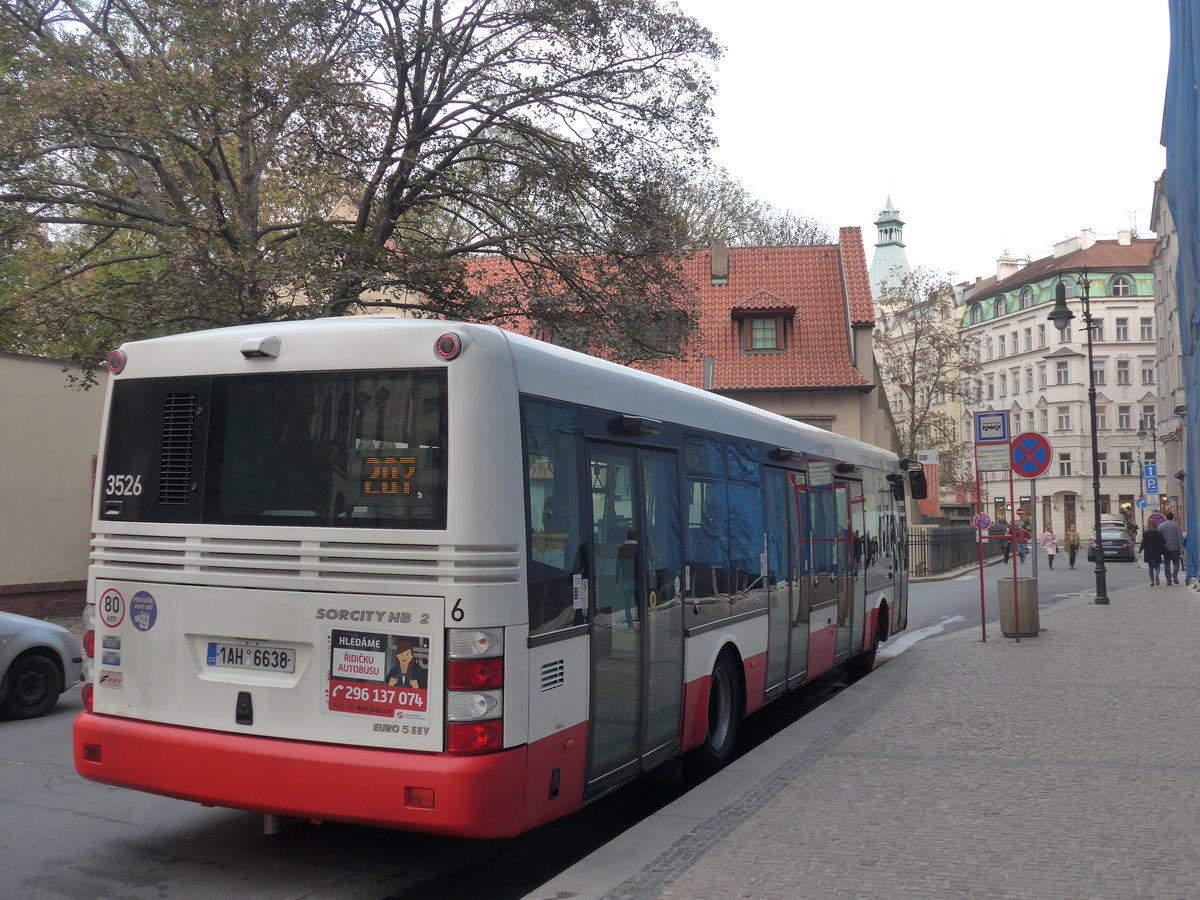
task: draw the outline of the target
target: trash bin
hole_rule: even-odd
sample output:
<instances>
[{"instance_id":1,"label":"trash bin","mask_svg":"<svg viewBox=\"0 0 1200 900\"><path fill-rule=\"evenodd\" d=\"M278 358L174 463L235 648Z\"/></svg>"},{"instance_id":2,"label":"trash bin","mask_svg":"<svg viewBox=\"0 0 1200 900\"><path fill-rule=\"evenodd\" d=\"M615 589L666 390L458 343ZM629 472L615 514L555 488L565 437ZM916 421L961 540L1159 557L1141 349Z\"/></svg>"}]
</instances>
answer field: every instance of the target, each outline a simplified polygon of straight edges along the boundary
<instances>
[{"instance_id":1,"label":"trash bin","mask_svg":"<svg viewBox=\"0 0 1200 900\"><path fill-rule=\"evenodd\" d=\"M1015 579L1017 586L1017 601L1014 609L1013 590L1014 578L999 578L999 603L1001 632L1006 637L1032 637L1038 635L1040 628L1038 601L1038 580L1031 577L1019 577Z\"/></svg>"}]
</instances>

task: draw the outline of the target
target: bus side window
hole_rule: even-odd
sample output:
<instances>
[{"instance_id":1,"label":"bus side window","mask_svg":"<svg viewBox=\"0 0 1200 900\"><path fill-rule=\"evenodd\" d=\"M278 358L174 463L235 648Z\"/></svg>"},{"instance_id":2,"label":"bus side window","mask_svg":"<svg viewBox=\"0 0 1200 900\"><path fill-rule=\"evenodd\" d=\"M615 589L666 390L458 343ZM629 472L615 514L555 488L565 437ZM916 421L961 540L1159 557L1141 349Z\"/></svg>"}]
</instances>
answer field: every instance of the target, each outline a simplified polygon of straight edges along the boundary
<instances>
[{"instance_id":1,"label":"bus side window","mask_svg":"<svg viewBox=\"0 0 1200 900\"><path fill-rule=\"evenodd\" d=\"M585 576L586 540L580 500L581 490L582 431L578 413L574 406L526 398L522 403L525 438L525 477L528 514L527 532L529 540L528 593L530 635L542 634L581 624L587 619L584 606Z\"/></svg>"}]
</instances>

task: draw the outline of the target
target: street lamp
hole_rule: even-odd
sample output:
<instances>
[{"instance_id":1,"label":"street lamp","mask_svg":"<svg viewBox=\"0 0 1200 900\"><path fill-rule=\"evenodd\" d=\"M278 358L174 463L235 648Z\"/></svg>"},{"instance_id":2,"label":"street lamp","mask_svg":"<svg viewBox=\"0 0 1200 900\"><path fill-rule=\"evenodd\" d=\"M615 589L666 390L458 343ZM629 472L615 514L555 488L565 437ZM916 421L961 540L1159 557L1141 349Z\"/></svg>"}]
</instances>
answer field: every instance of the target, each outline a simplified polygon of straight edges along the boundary
<instances>
[{"instance_id":1,"label":"street lamp","mask_svg":"<svg viewBox=\"0 0 1200 900\"><path fill-rule=\"evenodd\" d=\"M1081 294L1084 327L1087 333L1087 347L1090 421L1091 431L1091 460L1093 479L1094 530L1096 545L1094 554L1096 585L1095 605L1106 605L1110 603L1107 593L1106 574L1101 527L1101 495L1097 417L1097 397L1093 350L1093 323L1090 308L1090 287L1088 279L1088 270L1086 266L1075 278ZM1047 317L1064 335L1075 317L1066 304L1066 283L1061 275L1055 289L1055 305Z\"/></svg>"}]
</instances>

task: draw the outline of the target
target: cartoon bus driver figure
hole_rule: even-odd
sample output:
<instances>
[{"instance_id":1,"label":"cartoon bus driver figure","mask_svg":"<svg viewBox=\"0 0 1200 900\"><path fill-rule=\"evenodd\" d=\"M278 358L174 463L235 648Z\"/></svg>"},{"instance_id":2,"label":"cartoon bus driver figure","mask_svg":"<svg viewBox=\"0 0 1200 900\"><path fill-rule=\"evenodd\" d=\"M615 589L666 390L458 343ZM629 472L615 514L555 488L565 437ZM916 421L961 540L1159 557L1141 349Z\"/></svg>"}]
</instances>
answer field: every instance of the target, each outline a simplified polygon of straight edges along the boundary
<instances>
[{"instance_id":1,"label":"cartoon bus driver figure","mask_svg":"<svg viewBox=\"0 0 1200 900\"><path fill-rule=\"evenodd\" d=\"M415 660L413 646L409 640L400 640L395 646L395 663L389 671L387 677L387 685L392 686L399 685L406 688L421 689L425 688L425 675Z\"/></svg>"}]
</instances>

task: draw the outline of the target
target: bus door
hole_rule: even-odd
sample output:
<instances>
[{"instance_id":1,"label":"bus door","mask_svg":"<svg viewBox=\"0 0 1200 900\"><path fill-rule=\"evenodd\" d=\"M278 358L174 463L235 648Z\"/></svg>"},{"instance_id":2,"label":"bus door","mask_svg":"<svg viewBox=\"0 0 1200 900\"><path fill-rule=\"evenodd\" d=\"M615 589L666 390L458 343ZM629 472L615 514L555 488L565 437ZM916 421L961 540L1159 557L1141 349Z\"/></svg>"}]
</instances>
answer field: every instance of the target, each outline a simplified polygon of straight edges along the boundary
<instances>
[{"instance_id":1,"label":"bus door","mask_svg":"<svg viewBox=\"0 0 1200 900\"><path fill-rule=\"evenodd\" d=\"M842 574L840 578L838 631L836 646L836 659L838 663L849 654L861 651L863 644L863 631L865 616L865 579L862 572L864 543L866 531L865 514L865 499L861 482L835 482L835 509L840 521L844 523L841 527Z\"/></svg>"},{"instance_id":2,"label":"bus door","mask_svg":"<svg viewBox=\"0 0 1200 900\"><path fill-rule=\"evenodd\" d=\"M835 663L840 612L844 593L846 516L844 510L839 513L838 499L845 501L844 492L839 494L830 476L830 464L813 462L808 468L806 492L808 517L806 536L809 574L805 580L809 607L809 644L808 675L809 680L831 669Z\"/></svg>"},{"instance_id":3,"label":"bus door","mask_svg":"<svg viewBox=\"0 0 1200 900\"><path fill-rule=\"evenodd\" d=\"M679 747L683 685L682 532L677 461L673 453L597 443L589 446L588 472L592 507L594 587L592 609L592 713L589 731L588 793L593 795L673 755Z\"/></svg>"},{"instance_id":4,"label":"bus door","mask_svg":"<svg viewBox=\"0 0 1200 900\"><path fill-rule=\"evenodd\" d=\"M788 686L799 683L806 673L809 614L801 576L803 562L801 537L806 517L803 475L776 469L766 469L766 497L768 553L769 631L766 694L772 696Z\"/></svg>"}]
</instances>

